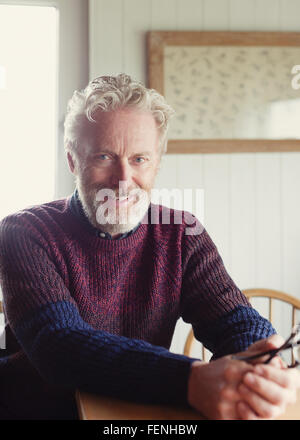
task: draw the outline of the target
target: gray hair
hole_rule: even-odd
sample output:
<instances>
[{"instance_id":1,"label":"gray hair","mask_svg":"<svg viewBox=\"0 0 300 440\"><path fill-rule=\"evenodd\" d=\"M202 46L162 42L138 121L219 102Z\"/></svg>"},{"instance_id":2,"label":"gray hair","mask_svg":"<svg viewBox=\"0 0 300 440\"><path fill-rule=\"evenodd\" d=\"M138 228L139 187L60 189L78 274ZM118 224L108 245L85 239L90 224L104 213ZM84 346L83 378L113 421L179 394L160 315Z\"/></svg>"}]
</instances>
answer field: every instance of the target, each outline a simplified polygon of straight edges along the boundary
<instances>
[{"instance_id":1,"label":"gray hair","mask_svg":"<svg viewBox=\"0 0 300 440\"><path fill-rule=\"evenodd\" d=\"M152 114L156 122L159 131L161 154L165 153L167 149L167 133L170 119L175 112L167 103L164 97L155 90L146 88L142 83L134 80L129 75L123 74L119 74L114 76L100 76L91 81L85 89L80 91L75 91L68 104L67 113L64 125L65 129L64 136L64 143L66 151L77 154L78 150L79 141L89 142L93 136L94 130L97 125L96 114L99 116L99 112L108 112L123 108L134 108L142 110L149 110Z\"/></svg>"}]
</instances>

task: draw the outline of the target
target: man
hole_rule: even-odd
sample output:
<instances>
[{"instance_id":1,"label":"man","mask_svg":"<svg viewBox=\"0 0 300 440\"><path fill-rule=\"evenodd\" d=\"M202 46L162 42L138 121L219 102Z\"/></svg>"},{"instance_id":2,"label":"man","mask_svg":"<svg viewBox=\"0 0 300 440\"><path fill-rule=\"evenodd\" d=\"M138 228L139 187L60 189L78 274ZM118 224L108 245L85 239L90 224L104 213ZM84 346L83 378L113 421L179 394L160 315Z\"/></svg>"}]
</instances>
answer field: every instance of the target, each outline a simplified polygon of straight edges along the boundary
<instances>
[{"instance_id":1,"label":"man","mask_svg":"<svg viewBox=\"0 0 300 440\"><path fill-rule=\"evenodd\" d=\"M166 149L168 121L173 112L161 95L122 75L96 78L84 91L75 92L69 104L65 125L65 144L69 166L76 179L76 191L71 197L26 209L4 219L1 224L0 246L1 278L7 324L7 349L1 361L1 390L0 399L3 418L77 418L73 397L75 388L141 402L189 405L212 419L248 419L277 417L295 397L295 390L299 383L298 373L285 369L283 363L276 358L271 365L254 365L233 358L230 354L247 350L252 353L281 345L270 324L253 309L228 275L215 246L198 221L194 219L194 234L189 229L191 224L184 215L181 222L175 221L178 212L172 210L169 224L161 221L163 208L150 205L150 194L162 155ZM213 362L207 363L168 351L176 322L180 316L193 325L195 334L213 353Z\"/></svg>"}]
</instances>

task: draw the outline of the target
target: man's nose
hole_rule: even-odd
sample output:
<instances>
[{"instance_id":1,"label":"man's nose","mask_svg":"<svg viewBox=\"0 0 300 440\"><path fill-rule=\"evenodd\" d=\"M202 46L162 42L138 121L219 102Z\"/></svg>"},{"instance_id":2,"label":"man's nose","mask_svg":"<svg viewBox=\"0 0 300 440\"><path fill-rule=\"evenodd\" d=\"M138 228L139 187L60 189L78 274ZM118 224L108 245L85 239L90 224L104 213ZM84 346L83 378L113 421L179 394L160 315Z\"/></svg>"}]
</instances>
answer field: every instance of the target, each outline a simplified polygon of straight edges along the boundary
<instances>
[{"instance_id":1,"label":"man's nose","mask_svg":"<svg viewBox=\"0 0 300 440\"><path fill-rule=\"evenodd\" d=\"M114 183L117 184L121 181L126 181L124 182L130 183L132 176L132 171L130 165L126 159L119 161L115 168L114 177Z\"/></svg>"}]
</instances>

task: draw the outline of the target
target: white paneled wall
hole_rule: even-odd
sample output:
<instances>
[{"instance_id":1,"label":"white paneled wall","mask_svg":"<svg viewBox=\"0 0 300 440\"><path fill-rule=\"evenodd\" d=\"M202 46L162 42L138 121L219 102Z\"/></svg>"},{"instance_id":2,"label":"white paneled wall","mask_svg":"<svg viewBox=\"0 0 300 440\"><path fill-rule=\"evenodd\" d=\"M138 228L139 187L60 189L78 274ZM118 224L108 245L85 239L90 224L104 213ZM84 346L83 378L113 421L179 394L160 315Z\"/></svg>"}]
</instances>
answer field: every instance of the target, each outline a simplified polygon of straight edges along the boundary
<instances>
[{"instance_id":1,"label":"white paneled wall","mask_svg":"<svg viewBox=\"0 0 300 440\"><path fill-rule=\"evenodd\" d=\"M217 245L229 272L240 288L263 287L283 290L300 298L300 203L300 153L250 153L240 154L165 155L157 182L157 187L203 188L205 192L205 226ZM90 77L112 73L125 72L146 83L146 32L150 30L199 30L258 31L300 31L300 0L90 0ZM181 352L188 326L179 321L171 349ZM280 328L286 329L281 322Z\"/></svg>"}]
</instances>

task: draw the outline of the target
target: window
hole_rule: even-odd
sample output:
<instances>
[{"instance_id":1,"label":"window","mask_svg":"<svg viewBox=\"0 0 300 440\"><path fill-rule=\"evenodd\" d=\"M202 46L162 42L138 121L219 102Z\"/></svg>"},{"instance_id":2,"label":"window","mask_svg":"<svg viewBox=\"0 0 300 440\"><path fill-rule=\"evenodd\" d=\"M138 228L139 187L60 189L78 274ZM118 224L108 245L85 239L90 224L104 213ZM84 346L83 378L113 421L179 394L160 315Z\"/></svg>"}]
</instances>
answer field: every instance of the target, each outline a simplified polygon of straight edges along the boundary
<instances>
[{"instance_id":1,"label":"window","mask_svg":"<svg viewBox=\"0 0 300 440\"><path fill-rule=\"evenodd\" d=\"M55 165L57 134L57 114L58 14L56 8L43 6L30 6L0 5L0 189L0 219L9 214L29 206L53 200L55 188Z\"/></svg>"}]
</instances>

